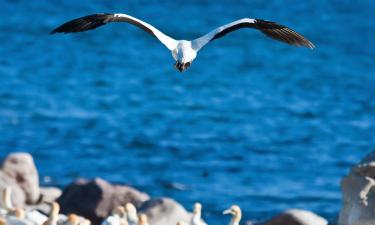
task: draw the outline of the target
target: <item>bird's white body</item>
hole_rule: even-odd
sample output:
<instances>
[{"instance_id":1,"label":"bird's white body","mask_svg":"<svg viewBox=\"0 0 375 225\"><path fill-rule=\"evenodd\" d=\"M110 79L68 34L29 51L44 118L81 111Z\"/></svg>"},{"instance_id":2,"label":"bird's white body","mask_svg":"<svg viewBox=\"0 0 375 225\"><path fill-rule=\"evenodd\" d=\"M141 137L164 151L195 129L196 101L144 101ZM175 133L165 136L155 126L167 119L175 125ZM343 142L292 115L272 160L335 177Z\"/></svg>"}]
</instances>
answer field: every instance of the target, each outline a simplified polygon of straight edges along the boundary
<instances>
[{"instance_id":1,"label":"bird's white body","mask_svg":"<svg viewBox=\"0 0 375 225\"><path fill-rule=\"evenodd\" d=\"M174 59L179 61L183 63L191 62L195 59L197 55L197 51L195 51L192 47L192 43L191 41L181 40L179 41L178 42L176 48L172 50L172 55Z\"/></svg>"},{"instance_id":2,"label":"bird's white body","mask_svg":"<svg viewBox=\"0 0 375 225\"><path fill-rule=\"evenodd\" d=\"M126 213L124 207L120 206L113 210L112 215L108 216L101 224L102 225L128 225Z\"/></svg>"},{"instance_id":3,"label":"bird's white body","mask_svg":"<svg viewBox=\"0 0 375 225\"><path fill-rule=\"evenodd\" d=\"M121 225L121 222L122 218L118 215L112 215L108 217L100 224L103 225Z\"/></svg>"},{"instance_id":4,"label":"bird's white body","mask_svg":"<svg viewBox=\"0 0 375 225\"><path fill-rule=\"evenodd\" d=\"M135 206L131 203L127 203L125 206L126 216L128 224L129 225L138 225L139 219L137 214L137 210Z\"/></svg>"},{"instance_id":5,"label":"bird's white body","mask_svg":"<svg viewBox=\"0 0 375 225\"><path fill-rule=\"evenodd\" d=\"M192 216L190 223L190 225L207 225L202 219L201 217L202 213L202 207L201 203L195 203L193 207L193 211Z\"/></svg>"}]
</instances>

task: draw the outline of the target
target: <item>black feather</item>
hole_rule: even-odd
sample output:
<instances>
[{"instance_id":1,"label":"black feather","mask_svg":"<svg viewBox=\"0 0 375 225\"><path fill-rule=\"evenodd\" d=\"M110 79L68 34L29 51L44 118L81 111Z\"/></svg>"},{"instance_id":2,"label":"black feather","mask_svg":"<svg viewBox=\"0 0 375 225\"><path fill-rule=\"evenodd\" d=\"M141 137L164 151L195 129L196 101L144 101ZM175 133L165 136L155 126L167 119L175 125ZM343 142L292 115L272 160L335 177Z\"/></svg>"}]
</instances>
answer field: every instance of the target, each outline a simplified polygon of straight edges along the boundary
<instances>
[{"instance_id":1,"label":"black feather","mask_svg":"<svg viewBox=\"0 0 375 225\"><path fill-rule=\"evenodd\" d=\"M90 15L76 19L67 22L58 27L50 32L50 34L59 33L73 33L85 31L94 29L100 26L104 25L108 22L113 18L113 14L105 13L101 14L96 14Z\"/></svg>"}]
</instances>

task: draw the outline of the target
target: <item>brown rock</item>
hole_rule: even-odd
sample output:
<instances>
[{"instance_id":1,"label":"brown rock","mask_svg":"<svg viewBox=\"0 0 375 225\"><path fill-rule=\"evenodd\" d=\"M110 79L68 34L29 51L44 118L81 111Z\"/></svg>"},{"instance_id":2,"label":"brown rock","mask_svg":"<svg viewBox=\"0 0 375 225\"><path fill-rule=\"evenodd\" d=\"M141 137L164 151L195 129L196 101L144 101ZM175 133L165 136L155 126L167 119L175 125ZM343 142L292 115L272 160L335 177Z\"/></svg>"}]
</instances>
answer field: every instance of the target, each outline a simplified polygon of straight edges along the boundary
<instances>
[{"instance_id":1,"label":"brown rock","mask_svg":"<svg viewBox=\"0 0 375 225\"><path fill-rule=\"evenodd\" d=\"M31 155L27 153L12 153L7 156L2 165L2 171L9 177L16 181L19 187L24 191L26 198L26 202L30 204L36 203L39 199L40 195L39 184L39 177L38 172L34 163L34 161Z\"/></svg>"},{"instance_id":2,"label":"brown rock","mask_svg":"<svg viewBox=\"0 0 375 225\"><path fill-rule=\"evenodd\" d=\"M282 213L279 215L273 218L269 221L263 224L266 225L327 225L328 221L312 212L304 210L297 209L293 209Z\"/></svg>"},{"instance_id":3,"label":"brown rock","mask_svg":"<svg viewBox=\"0 0 375 225\"><path fill-rule=\"evenodd\" d=\"M92 221L93 224L100 224L102 220L110 214L110 213L116 206L123 205L128 202L138 205L144 201L148 200L150 198L147 194L140 192L133 188L127 186L117 185L113 185L102 179L98 178L92 180L88 180L80 179L69 185L63 192L63 193L57 201L61 206L61 213L66 214L74 213L85 217Z\"/></svg>"}]
</instances>

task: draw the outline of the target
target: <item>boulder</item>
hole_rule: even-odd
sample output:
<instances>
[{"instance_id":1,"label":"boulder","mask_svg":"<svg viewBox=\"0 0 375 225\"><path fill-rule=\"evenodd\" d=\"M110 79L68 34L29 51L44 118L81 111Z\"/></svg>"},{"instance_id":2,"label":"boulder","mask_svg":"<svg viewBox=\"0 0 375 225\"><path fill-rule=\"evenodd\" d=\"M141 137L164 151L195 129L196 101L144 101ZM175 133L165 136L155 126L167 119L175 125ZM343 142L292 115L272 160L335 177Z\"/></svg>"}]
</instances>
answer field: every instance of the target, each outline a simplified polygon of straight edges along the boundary
<instances>
[{"instance_id":1,"label":"boulder","mask_svg":"<svg viewBox=\"0 0 375 225\"><path fill-rule=\"evenodd\" d=\"M312 212L304 210L296 209L293 209L286 211L266 222L264 225L327 225L328 221L327 220Z\"/></svg>"},{"instance_id":2,"label":"boulder","mask_svg":"<svg viewBox=\"0 0 375 225\"><path fill-rule=\"evenodd\" d=\"M149 199L148 195L128 186L118 185L113 185L102 179L97 178L93 180L80 179L69 185L63 192L57 201L61 206L61 213L66 214L74 213L89 219L94 224L98 224L111 213L114 208L120 205L123 205L129 201L135 205L139 205L143 202Z\"/></svg>"},{"instance_id":3,"label":"boulder","mask_svg":"<svg viewBox=\"0 0 375 225\"><path fill-rule=\"evenodd\" d=\"M340 212L338 224L341 225L375 225L375 216L374 212L375 204L375 151L365 157L359 164L354 166L346 177L343 178L341 182L341 186L343 197L343 202L342 207Z\"/></svg>"},{"instance_id":4,"label":"boulder","mask_svg":"<svg viewBox=\"0 0 375 225\"><path fill-rule=\"evenodd\" d=\"M0 171L0 191L4 190L6 187L10 187L12 191L11 197L13 205L16 207L24 207L25 205L26 197L24 191L20 188L16 182L2 171ZM0 205L1 206L2 206L1 202Z\"/></svg>"},{"instance_id":5,"label":"boulder","mask_svg":"<svg viewBox=\"0 0 375 225\"><path fill-rule=\"evenodd\" d=\"M50 203L55 201L57 199L62 195L62 190L58 189L60 188L52 187L40 187L40 202L46 202Z\"/></svg>"},{"instance_id":6,"label":"boulder","mask_svg":"<svg viewBox=\"0 0 375 225\"><path fill-rule=\"evenodd\" d=\"M26 203L32 204L37 202L40 196L39 181L39 177L38 172L34 163L34 161L31 155L27 153L12 153L7 156L3 162L2 167L2 171L10 178L16 181L17 185L24 191L26 199Z\"/></svg>"},{"instance_id":7,"label":"boulder","mask_svg":"<svg viewBox=\"0 0 375 225\"><path fill-rule=\"evenodd\" d=\"M152 199L147 201L143 203L139 209L140 213L145 213L148 217L150 224L155 225L176 225L178 221L182 220L189 223L192 217L191 213L187 212L184 207L172 199L168 198L160 198L156 199Z\"/></svg>"}]
</instances>

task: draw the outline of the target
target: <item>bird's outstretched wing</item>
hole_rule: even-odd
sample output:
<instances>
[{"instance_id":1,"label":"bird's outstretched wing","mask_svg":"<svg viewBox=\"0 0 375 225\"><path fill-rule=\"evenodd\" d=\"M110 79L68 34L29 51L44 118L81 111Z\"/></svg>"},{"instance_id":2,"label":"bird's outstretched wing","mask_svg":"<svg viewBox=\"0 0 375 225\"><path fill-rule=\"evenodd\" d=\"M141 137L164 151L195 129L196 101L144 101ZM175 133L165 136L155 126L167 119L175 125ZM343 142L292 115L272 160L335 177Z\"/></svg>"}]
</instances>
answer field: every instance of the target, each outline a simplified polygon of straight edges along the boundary
<instances>
[{"instance_id":1,"label":"bird's outstretched wing","mask_svg":"<svg viewBox=\"0 0 375 225\"><path fill-rule=\"evenodd\" d=\"M222 26L199 38L192 41L192 47L197 51L208 43L225 35L229 33L237 30L243 28L254 28L259 30L263 33L269 37L274 39L291 45L308 47L312 49L315 48L314 44L305 38L301 35L289 28L285 26L278 24L274 22L258 19L254 19L244 18Z\"/></svg>"},{"instance_id":2,"label":"bird's outstretched wing","mask_svg":"<svg viewBox=\"0 0 375 225\"><path fill-rule=\"evenodd\" d=\"M173 50L177 45L177 41L170 37L164 34L160 31L151 25L138 19L128 15L124 14L100 13L102 14L95 14L86 16L69 21L63 24L55 29L51 31L51 34L58 33L73 33L85 31L94 29L105 24L113 22L126 22L134 25L140 28L159 39L168 49Z\"/></svg>"}]
</instances>

